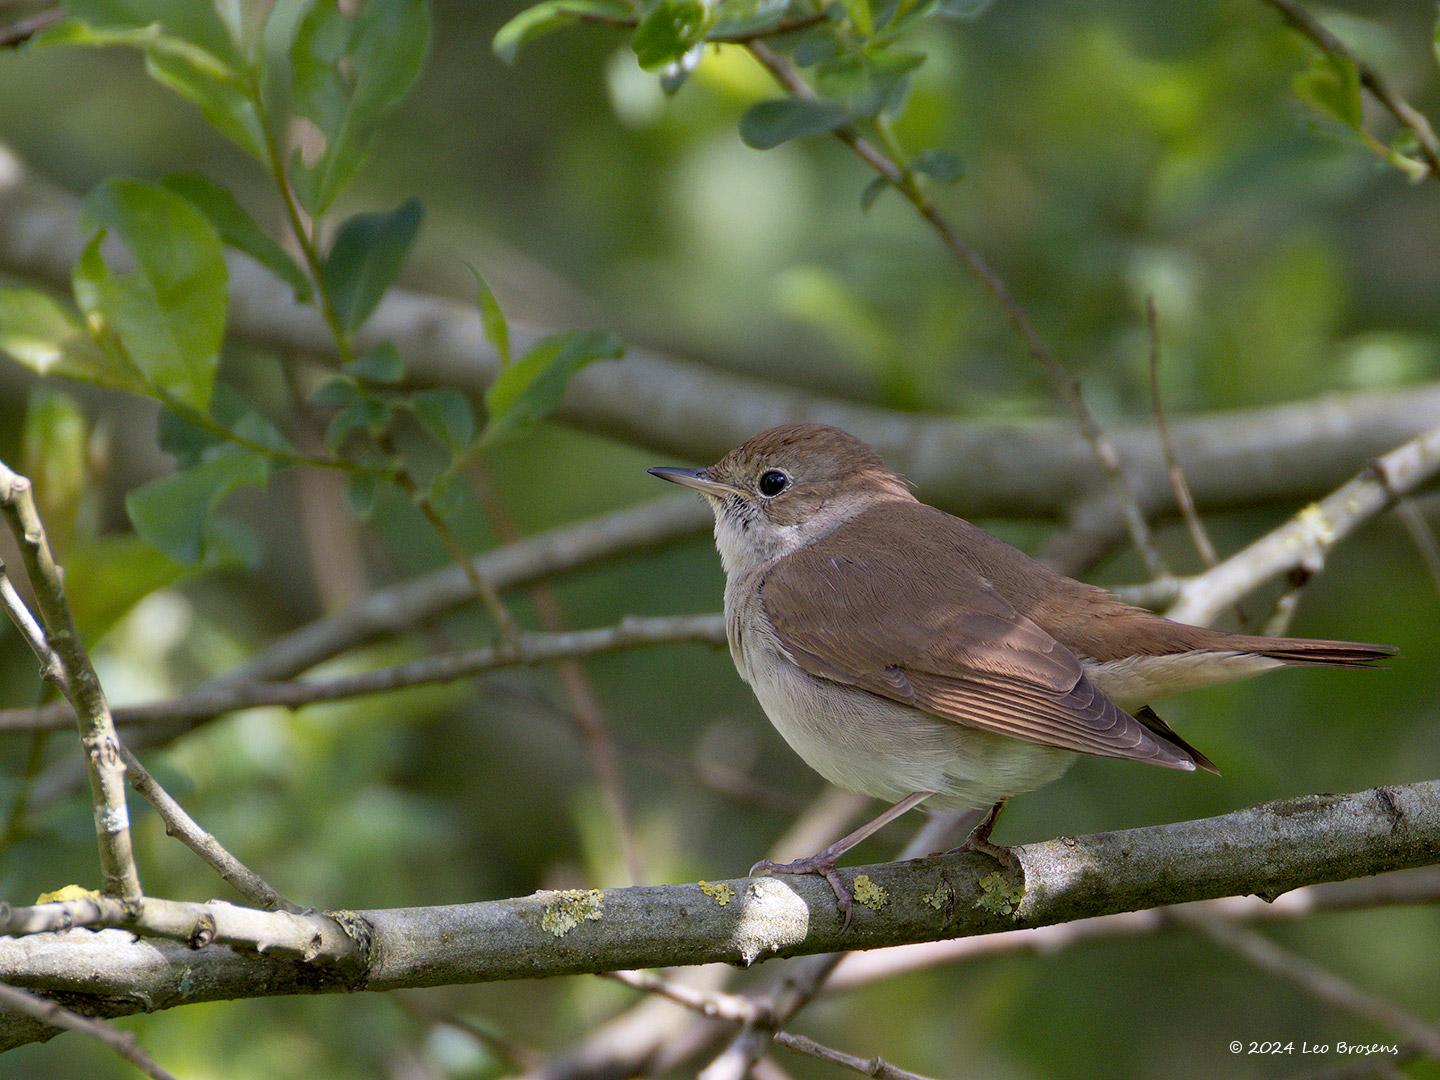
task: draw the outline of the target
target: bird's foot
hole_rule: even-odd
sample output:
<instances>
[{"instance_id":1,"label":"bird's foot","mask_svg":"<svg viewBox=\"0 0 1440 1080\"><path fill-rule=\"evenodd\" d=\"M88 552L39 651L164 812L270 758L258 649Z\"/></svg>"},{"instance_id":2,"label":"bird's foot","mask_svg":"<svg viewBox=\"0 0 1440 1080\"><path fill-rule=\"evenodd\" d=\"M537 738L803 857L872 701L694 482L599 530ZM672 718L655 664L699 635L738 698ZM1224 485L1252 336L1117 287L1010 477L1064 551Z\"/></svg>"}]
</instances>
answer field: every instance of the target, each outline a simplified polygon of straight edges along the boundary
<instances>
[{"instance_id":1,"label":"bird's foot","mask_svg":"<svg viewBox=\"0 0 1440 1080\"><path fill-rule=\"evenodd\" d=\"M792 875L815 874L823 877L830 885L835 894L838 906L843 916L843 929L848 929L852 921L853 909L852 897L838 872L835 857L824 852L787 863L777 863L770 860L761 860L750 868L750 876L781 874Z\"/></svg>"},{"instance_id":2,"label":"bird's foot","mask_svg":"<svg viewBox=\"0 0 1440 1080\"><path fill-rule=\"evenodd\" d=\"M1005 869L1013 869L1015 865L1015 858L1010 848L1005 846L993 844L986 838L973 835L959 846L940 853L946 855L972 853L982 853L991 856Z\"/></svg>"}]
</instances>

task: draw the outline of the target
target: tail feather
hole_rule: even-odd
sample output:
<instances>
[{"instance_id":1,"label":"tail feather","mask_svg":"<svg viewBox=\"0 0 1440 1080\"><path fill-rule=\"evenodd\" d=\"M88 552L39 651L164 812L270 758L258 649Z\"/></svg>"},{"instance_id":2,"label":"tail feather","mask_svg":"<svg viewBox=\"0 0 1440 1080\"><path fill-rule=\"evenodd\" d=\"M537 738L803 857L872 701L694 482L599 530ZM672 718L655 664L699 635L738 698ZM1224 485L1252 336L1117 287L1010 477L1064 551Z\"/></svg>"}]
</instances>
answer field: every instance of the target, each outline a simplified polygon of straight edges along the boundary
<instances>
[{"instance_id":1,"label":"tail feather","mask_svg":"<svg viewBox=\"0 0 1440 1080\"><path fill-rule=\"evenodd\" d=\"M1232 639L1234 646L1242 650L1295 665L1353 668L1370 666L1397 653L1397 647L1388 645L1296 638L1251 637L1238 636Z\"/></svg>"}]
</instances>

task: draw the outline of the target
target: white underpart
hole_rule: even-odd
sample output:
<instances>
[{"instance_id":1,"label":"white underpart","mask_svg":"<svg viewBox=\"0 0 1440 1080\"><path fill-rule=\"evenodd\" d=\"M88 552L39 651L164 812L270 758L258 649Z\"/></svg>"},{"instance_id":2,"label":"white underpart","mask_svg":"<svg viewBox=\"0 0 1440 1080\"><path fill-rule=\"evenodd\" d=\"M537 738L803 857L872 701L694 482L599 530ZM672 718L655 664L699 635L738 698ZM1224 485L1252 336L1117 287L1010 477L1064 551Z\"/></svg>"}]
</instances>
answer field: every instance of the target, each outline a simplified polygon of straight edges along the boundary
<instances>
[{"instance_id":1,"label":"white underpart","mask_svg":"<svg viewBox=\"0 0 1440 1080\"><path fill-rule=\"evenodd\" d=\"M1000 799L1041 787L1060 777L1077 756L1071 752L977 730L809 674L784 657L773 632L755 604L736 612L731 589L727 589L727 614L738 621L742 649L735 651L737 669L754 691L768 718L793 750L813 769L836 785L894 803L915 791L937 792L925 806L942 809L988 808Z\"/></svg>"},{"instance_id":2,"label":"white underpart","mask_svg":"<svg viewBox=\"0 0 1440 1080\"><path fill-rule=\"evenodd\" d=\"M1083 665L1092 682L1108 697L1123 709L1133 710L1162 698L1187 691L1246 678L1284 665L1283 661L1246 653L1193 651L1165 656L1142 656L1101 663L1086 659Z\"/></svg>"}]
</instances>

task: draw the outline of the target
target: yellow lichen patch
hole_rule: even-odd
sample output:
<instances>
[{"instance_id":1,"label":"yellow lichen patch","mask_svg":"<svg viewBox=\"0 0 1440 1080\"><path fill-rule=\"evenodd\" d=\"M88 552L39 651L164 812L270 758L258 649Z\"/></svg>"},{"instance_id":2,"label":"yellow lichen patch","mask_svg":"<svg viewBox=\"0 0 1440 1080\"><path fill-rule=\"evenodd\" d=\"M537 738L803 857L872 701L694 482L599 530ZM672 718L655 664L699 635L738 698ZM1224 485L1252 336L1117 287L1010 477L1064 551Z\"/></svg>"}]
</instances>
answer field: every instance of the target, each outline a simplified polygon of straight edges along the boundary
<instances>
[{"instance_id":1,"label":"yellow lichen patch","mask_svg":"<svg viewBox=\"0 0 1440 1080\"><path fill-rule=\"evenodd\" d=\"M1012 883L998 871L990 873L978 881L982 893L973 906L994 915L1010 915L1016 913L1025 891L1023 885Z\"/></svg>"},{"instance_id":2,"label":"yellow lichen patch","mask_svg":"<svg viewBox=\"0 0 1440 1080\"><path fill-rule=\"evenodd\" d=\"M53 891L41 893L34 902L38 904L88 899L99 899L101 895L97 890L86 889L76 884L70 884Z\"/></svg>"},{"instance_id":3,"label":"yellow lichen patch","mask_svg":"<svg viewBox=\"0 0 1440 1080\"><path fill-rule=\"evenodd\" d=\"M736 894L730 886L724 883L712 883L702 880L698 884L698 888L718 905L722 907L727 906Z\"/></svg>"},{"instance_id":4,"label":"yellow lichen patch","mask_svg":"<svg viewBox=\"0 0 1440 1080\"><path fill-rule=\"evenodd\" d=\"M954 894L948 882L940 881L932 892L924 894L920 897L922 903L938 911L942 911L953 902Z\"/></svg>"},{"instance_id":5,"label":"yellow lichen patch","mask_svg":"<svg viewBox=\"0 0 1440 1080\"><path fill-rule=\"evenodd\" d=\"M542 928L557 938L562 938L583 921L599 921L602 917L604 894L602 890L579 890L569 889L547 894L547 902L541 921Z\"/></svg>"},{"instance_id":6,"label":"yellow lichen patch","mask_svg":"<svg viewBox=\"0 0 1440 1080\"><path fill-rule=\"evenodd\" d=\"M889 901L888 890L872 881L867 875L862 874L856 877L853 887L854 899L858 902L874 911L880 911Z\"/></svg>"},{"instance_id":7,"label":"yellow lichen patch","mask_svg":"<svg viewBox=\"0 0 1440 1080\"><path fill-rule=\"evenodd\" d=\"M1298 520L1310 538L1319 546L1327 546L1336 540L1336 532L1333 524L1318 503L1311 503L1301 510L1297 516Z\"/></svg>"}]
</instances>

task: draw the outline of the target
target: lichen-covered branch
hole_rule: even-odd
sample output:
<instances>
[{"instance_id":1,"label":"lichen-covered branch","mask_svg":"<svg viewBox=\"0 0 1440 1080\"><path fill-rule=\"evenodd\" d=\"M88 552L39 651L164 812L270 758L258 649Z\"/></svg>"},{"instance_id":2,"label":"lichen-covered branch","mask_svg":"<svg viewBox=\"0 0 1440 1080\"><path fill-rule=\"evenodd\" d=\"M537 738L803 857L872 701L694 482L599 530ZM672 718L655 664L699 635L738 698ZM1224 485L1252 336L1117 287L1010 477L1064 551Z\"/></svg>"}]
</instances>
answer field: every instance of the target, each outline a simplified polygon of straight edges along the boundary
<instances>
[{"instance_id":1,"label":"lichen-covered branch","mask_svg":"<svg viewBox=\"0 0 1440 1080\"><path fill-rule=\"evenodd\" d=\"M1087 445L1068 420L991 424L942 415L909 414L833 399L671 358L632 345L624 360L591 365L573 378L559 416L577 426L620 437L683 460L709 462L763 428L801 420L833 423L872 443L934 503L970 517L1057 517L1076 500L1099 491L1105 480ZM1174 418L1171 435L1200 511L1308 497L1333 487L1365 461L1427 428L1440 410L1440 384L1393 391L1351 394L1284 406ZM479 395L500 366L468 303L392 289L356 343L361 352L384 339L396 343L413 378ZM68 288L72 266L88 238L80 226L78 200L28 175L20 163L0 148L0 268ZM230 332L244 339L314 356L333 355L334 343L320 317L295 303L287 285L240 257L230 262ZM1170 480L1149 418L1129 426L1113 426L1108 434L1140 504L1148 513L1169 508ZM515 348L527 347L547 331L516 327Z\"/></svg>"},{"instance_id":2,"label":"lichen-covered branch","mask_svg":"<svg viewBox=\"0 0 1440 1080\"><path fill-rule=\"evenodd\" d=\"M448 906L333 913L343 931L327 918L145 900L135 914L116 900L99 901L126 931L76 929L0 939L0 981L59 996L70 1006L105 1016L224 998L360 989L376 990L718 962L749 964L773 957L986 934L1168 904L1250 893L1272 897L1315 882L1347 879L1440 861L1440 780L1344 795L1315 795L1267 804L1215 818L1036 843L1015 849L1017 869L1002 873L986 855L957 855L857 868L846 875L853 890L867 898L848 931L823 880L731 879L703 888L697 884L541 893L517 899ZM41 908L6 912L3 922L12 932L55 923ZM0 1018L0 1049L37 1037L34 1027ZM212 913L216 944L188 946L199 908ZM151 920L169 927L164 938L135 937ZM87 909L75 909L69 921L91 921Z\"/></svg>"}]
</instances>

